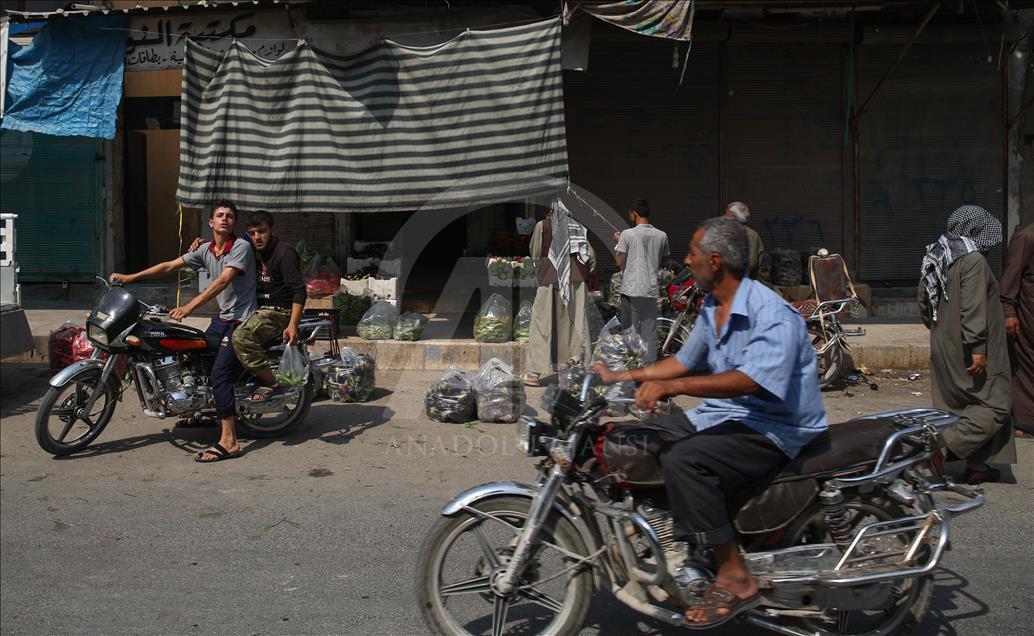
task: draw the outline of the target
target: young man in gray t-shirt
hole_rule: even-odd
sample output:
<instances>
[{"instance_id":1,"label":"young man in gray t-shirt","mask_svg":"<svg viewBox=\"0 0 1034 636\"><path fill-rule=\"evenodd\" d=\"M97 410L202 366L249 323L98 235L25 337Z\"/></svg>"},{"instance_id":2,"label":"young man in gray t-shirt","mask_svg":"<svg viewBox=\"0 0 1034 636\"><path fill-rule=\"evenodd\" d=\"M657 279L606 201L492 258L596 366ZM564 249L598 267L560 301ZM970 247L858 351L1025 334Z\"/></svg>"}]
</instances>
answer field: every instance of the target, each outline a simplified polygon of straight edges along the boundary
<instances>
[{"instance_id":1,"label":"young man in gray t-shirt","mask_svg":"<svg viewBox=\"0 0 1034 636\"><path fill-rule=\"evenodd\" d=\"M630 207L628 215L633 228L615 234L617 244L615 248L617 266L622 270L621 299L619 310L619 318L622 329L634 327L644 341L647 349L646 362L656 361L657 345L656 327L658 290L657 275L663 258L670 255L667 235L649 223L650 209L646 199L635 199Z\"/></svg>"},{"instance_id":2,"label":"young man in gray t-shirt","mask_svg":"<svg viewBox=\"0 0 1034 636\"><path fill-rule=\"evenodd\" d=\"M236 205L228 201L220 201L211 207L209 225L213 232L213 239L182 256L134 274L112 273L110 281L126 283L169 275L187 266L196 270L205 268L213 280L204 291L185 305L171 310L169 316L175 320L182 320L214 297L220 309L220 315L213 317L206 333L210 343L218 343L219 349L210 376L213 395L222 430L219 442L196 456L194 460L203 463L215 462L239 456L242 452L235 433L235 401L233 384L240 367L232 347L232 335L237 326L256 310L256 277L254 253L249 243L235 236L237 214Z\"/></svg>"}]
</instances>

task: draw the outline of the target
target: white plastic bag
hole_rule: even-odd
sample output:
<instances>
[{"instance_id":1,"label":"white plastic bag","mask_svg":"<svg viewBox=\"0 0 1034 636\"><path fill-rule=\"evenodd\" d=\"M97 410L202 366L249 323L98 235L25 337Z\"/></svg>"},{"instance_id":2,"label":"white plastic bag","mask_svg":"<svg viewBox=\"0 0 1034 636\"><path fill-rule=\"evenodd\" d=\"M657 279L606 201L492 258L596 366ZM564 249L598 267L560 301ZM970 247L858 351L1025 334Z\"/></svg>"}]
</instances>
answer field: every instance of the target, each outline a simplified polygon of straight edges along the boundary
<instances>
[{"instance_id":1,"label":"white plastic bag","mask_svg":"<svg viewBox=\"0 0 1034 636\"><path fill-rule=\"evenodd\" d=\"M513 372L511 367L497 358L491 358L478 370L472 381L476 397L478 418L481 422L492 422L511 423L516 422L524 410L527 398L522 382Z\"/></svg>"},{"instance_id":2,"label":"white plastic bag","mask_svg":"<svg viewBox=\"0 0 1034 636\"><path fill-rule=\"evenodd\" d=\"M293 388L301 385L305 383L307 376L307 364L304 356L296 345L289 345L285 347L275 377L280 384Z\"/></svg>"},{"instance_id":3,"label":"white plastic bag","mask_svg":"<svg viewBox=\"0 0 1034 636\"><path fill-rule=\"evenodd\" d=\"M522 302L516 317L514 325L513 334L514 340L518 342L528 342L530 334L530 328L532 317L533 306L531 301L525 301Z\"/></svg>"},{"instance_id":4,"label":"white plastic bag","mask_svg":"<svg viewBox=\"0 0 1034 636\"><path fill-rule=\"evenodd\" d=\"M425 413L430 419L445 423L467 423L476 419L476 399L471 380L467 372L455 366L450 366L443 374L440 379L429 387L425 399Z\"/></svg>"}]
</instances>

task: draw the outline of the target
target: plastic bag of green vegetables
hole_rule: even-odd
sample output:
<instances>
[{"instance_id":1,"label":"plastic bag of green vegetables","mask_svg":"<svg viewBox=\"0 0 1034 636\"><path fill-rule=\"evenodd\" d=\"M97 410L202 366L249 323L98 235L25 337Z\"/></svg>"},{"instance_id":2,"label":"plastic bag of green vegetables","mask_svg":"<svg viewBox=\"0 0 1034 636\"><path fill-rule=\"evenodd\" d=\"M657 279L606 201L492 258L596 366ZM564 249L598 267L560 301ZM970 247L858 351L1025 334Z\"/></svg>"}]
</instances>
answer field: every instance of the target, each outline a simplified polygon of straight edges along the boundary
<instances>
[{"instance_id":1,"label":"plastic bag of green vegetables","mask_svg":"<svg viewBox=\"0 0 1034 636\"><path fill-rule=\"evenodd\" d=\"M428 319L419 313L408 312L399 316L394 328L394 339L402 341L416 341L420 339L426 326Z\"/></svg>"},{"instance_id":2,"label":"plastic bag of green vegetables","mask_svg":"<svg viewBox=\"0 0 1034 636\"><path fill-rule=\"evenodd\" d=\"M484 343L500 343L509 341L511 334L511 303L501 295L493 293L482 306L475 320L474 329L474 337L476 341Z\"/></svg>"},{"instance_id":3,"label":"plastic bag of green vegetables","mask_svg":"<svg viewBox=\"0 0 1034 636\"><path fill-rule=\"evenodd\" d=\"M615 372L625 371L643 366L646 347L640 336L631 328L622 332L617 317L610 320L602 331L593 354L592 363L602 365ZM606 389L601 394L611 399L619 395L626 397L634 394L634 385L630 387L619 384L616 388ZM627 404L610 404L606 414L615 417L623 415L627 412Z\"/></svg>"},{"instance_id":4,"label":"plastic bag of green vegetables","mask_svg":"<svg viewBox=\"0 0 1034 636\"><path fill-rule=\"evenodd\" d=\"M514 323L513 336L514 340L518 342L528 342L529 338L533 307L532 301L522 301Z\"/></svg>"},{"instance_id":5,"label":"plastic bag of green vegetables","mask_svg":"<svg viewBox=\"0 0 1034 636\"><path fill-rule=\"evenodd\" d=\"M331 367L326 383L328 393L333 400L343 403L365 402L369 399L376 385L375 374L375 361L368 355L359 353L354 349L346 347L341 350L341 361Z\"/></svg>"},{"instance_id":6,"label":"plastic bag of green vegetables","mask_svg":"<svg viewBox=\"0 0 1034 636\"><path fill-rule=\"evenodd\" d=\"M398 317L396 308L389 302L382 300L376 302L363 316L358 325L357 330L358 336L365 340L388 340L392 339L395 325Z\"/></svg>"},{"instance_id":7,"label":"plastic bag of green vegetables","mask_svg":"<svg viewBox=\"0 0 1034 636\"><path fill-rule=\"evenodd\" d=\"M292 388L300 386L305 383L307 376L307 362L304 355L296 345L290 345L285 348L275 375L275 377L279 384Z\"/></svg>"},{"instance_id":8,"label":"plastic bag of green vegetables","mask_svg":"<svg viewBox=\"0 0 1034 636\"><path fill-rule=\"evenodd\" d=\"M474 376L472 382L476 398L478 419L483 422L515 423L524 410L527 398L521 380L513 372L511 367L497 358L491 358L482 366Z\"/></svg>"},{"instance_id":9,"label":"plastic bag of green vegetables","mask_svg":"<svg viewBox=\"0 0 1034 636\"><path fill-rule=\"evenodd\" d=\"M425 398L425 413L429 419L444 423L466 423L476 420L476 399L470 378L466 371L454 366L450 366L436 383L430 385Z\"/></svg>"}]
</instances>

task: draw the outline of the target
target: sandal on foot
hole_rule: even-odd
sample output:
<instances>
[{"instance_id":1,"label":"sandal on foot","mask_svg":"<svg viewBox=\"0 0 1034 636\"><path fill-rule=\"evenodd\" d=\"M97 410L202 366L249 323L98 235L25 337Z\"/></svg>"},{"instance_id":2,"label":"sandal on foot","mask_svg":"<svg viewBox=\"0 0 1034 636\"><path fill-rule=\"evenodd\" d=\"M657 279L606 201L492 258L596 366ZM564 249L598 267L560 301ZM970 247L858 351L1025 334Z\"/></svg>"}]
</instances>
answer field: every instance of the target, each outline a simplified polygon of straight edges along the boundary
<instances>
[{"instance_id":1,"label":"sandal on foot","mask_svg":"<svg viewBox=\"0 0 1034 636\"><path fill-rule=\"evenodd\" d=\"M523 384L527 386L536 387L540 387L540 374L532 372L528 372L523 375L522 380Z\"/></svg>"},{"instance_id":2,"label":"sandal on foot","mask_svg":"<svg viewBox=\"0 0 1034 636\"><path fill-rule=\"evenodd\" d=\"M256 388L251 397L250 400L254 402L264 402L269 400L277 394L280 390L279 384L274 386L260 386Z\"/></svg>"},{"instance_id":3,"label":"sandal on foot","mask_svg":"<svg viewBox=\"0 0 1034 636\"><path fill-rule=\"evenodd\" d=\"M756 593L751 597L744 599L738 597L728 590L714 585L704 593L699 602L694 603L688 611L703 610L708 620L701 622L694 622L686 619L683 626L693 629L709 629L725 623L746 611L754 608L761 604L761 598L760 593ZM722 614L720 610L727 610L728 613Z\"/></svg>"},{"instance_id":4,"label":"sandal on foot","mask_svg":"<svg viewBox=\"0 0 1034 636\"><path fill-rule=\"evenodd\" d=\"M228 451L218 443L204 451L198 452L193 461L200 463L212 463L234 458L239 457L242 453L241 449L232 453ZM216 456L214 458L206 459L203 457L207 454Z\"/></svg>"}]
</instances>

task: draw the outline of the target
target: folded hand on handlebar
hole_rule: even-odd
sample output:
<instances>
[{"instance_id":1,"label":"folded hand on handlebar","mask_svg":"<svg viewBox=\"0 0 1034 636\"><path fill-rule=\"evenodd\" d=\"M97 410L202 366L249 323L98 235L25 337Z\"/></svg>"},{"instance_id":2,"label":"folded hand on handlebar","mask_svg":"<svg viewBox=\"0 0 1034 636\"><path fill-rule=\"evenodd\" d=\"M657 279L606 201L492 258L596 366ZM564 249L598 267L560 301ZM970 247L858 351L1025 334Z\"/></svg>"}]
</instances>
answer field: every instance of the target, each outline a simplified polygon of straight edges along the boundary
<instances>
[{"instance_id":1,"label":"folded hand on handlebar","mask_svg":"<svg viewBox=\"0 0 1034 636\"><path fill-rule=\"evenodd\" d=\"M111 284L120 283L124 284L132 281L131 275L127 274L116 273L112 273L109 277L108 282Z\"/></svg>"},{"instance_id":2,"label":"folded hand on handlebar","mask_svg":"<svg viewBox=\"0 0 1034 636\"><path fill-rule=\"evenodd\" d=\"M177 307L171 310L169 313L170 318L175 319L173 320L181 321L185 318L190 315L191 311L187 307L183 306L184 307Z\"/></svg>"},{"instance_id":3,"label":"folded hand on handlebar","mask_svg":"<svg viewBox=\"0 0 1034 636\"><path fill-rule=\"evenodd\" d=\"M610 385L619 381L619 377L617 373L611 371L603 365L599 364L589 365L586 371L597 375L601 383L605 385Z\"/></svg>"},{"instance_id":4,"label":"folded hand on handlebar","mask_svg":"<svg viewBox=\"0 0 1034 636\"><path fill-rule=\"evenodd\" d=\"M636 405L645 410L652 410L657 402L667 397L671 394L670 386L667 381L646 381L637 390L635 395Z\"/></svg>"}]
</instances>

